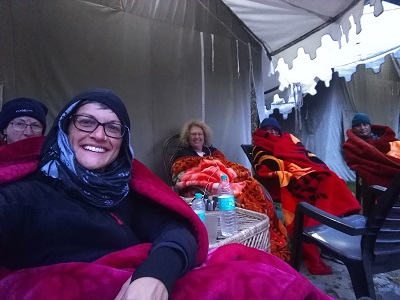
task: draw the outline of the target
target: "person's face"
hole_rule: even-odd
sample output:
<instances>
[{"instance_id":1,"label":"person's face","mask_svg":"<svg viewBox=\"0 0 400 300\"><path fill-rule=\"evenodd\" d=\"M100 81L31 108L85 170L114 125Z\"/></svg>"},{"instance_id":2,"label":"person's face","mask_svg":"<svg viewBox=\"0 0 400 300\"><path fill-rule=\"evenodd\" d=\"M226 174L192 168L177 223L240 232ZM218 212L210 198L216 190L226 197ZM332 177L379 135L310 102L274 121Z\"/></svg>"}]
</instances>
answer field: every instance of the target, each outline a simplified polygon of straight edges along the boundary
<instances>
[{"instance_id":1,"label":"person's face","mask_svg":"<svg viewBox=\"0 0 400 300\"><path fill-rule=\"evenodd\" d=\"M22 116L13 119L4 130L3 133L7 138L7 144L8 144L22 140L32 137L39 136L43 136L43 127L41 123L36 119L31 117L26 116Z\"/></svg>"},{"instance_id":2,"label":"person's face","mask_svg":"<svg viewBox=\"0 0 400 300\"><path fill-rule=\"evenodd\" d=\"M192 126L189 131L189 144L196 150L201 151L204 143L204 135L203 131L200 127L196 126Z\"/></svg>"},{"instance_id":3,"label":"person's face","mask_svg":"<svg viewBox=\"0 0 400 300\"><path fill-rule=\"evenodd\" d=\"M367 123L361 123L357 125L354 125L352 128L353 131L358 137L363 138L367 138L370 136L371 132L371 125Z\"/></svg>"},{"instance_id":4,"label":"person's face","mask_svg":"<svg viewBox=\"0 0 400 300\"><path fill-rule=\"evenodd\" d=\"M274 128L276 127L270 126L266 126L265 130L269 133L276 136L280 136L280 135L279 131Z\"/></svg>"},{"instance_id":5,"label":"person's face","mask_svg":"<svg viewBox=\"0 0 400 300\"><path fill-rule=\"evenodd\" d=\"M122 138L116 138L110 137L105 134L104 127L100 125L92 132L87 132L77 129L71 119L68 129L68 139L75 153L77 162L83 167L89 170L96 171L102 171L115 160L119 153L122 142ZM115 122L121 123L116 114L112 110L102 108L98 103L89 103L80 107L75 114L78 115L82 115L91 117L102 123Z\"/></svg>"}]
</instances>

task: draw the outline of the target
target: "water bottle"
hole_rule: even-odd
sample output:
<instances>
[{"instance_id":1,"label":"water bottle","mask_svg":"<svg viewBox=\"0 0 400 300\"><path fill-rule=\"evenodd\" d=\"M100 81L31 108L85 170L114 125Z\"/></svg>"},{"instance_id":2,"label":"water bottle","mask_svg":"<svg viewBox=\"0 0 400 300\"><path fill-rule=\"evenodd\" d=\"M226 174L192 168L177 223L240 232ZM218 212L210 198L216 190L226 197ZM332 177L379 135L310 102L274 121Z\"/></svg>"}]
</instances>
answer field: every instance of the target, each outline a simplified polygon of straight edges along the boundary
<instances>
[{"instance_id":1,"label":"water bottle","mask_svg":"<svg viewBox=\"0 0 400 300\"><path fill-rule=\"evenodd\" d=\"M220 220L221 232L223 236L230 236L237 232L237 218L235 210L235 199L227 175L223 174L221 177L221 181L218 187L218 205L220 213Z\"/></svg>"},{"instance_id":2,"label":"water bottle","mask_svg":"<svg viewBox=\"0 0 400 300\"><path fill-rule=\"evenodd\" d=\"M206 218L205 211L205 204L201 193L196 193L195 196L195 198L192 203L191 206L194 211L199 217L204 223L205 221L205 216Z\"/></svg>"}]
</instances>

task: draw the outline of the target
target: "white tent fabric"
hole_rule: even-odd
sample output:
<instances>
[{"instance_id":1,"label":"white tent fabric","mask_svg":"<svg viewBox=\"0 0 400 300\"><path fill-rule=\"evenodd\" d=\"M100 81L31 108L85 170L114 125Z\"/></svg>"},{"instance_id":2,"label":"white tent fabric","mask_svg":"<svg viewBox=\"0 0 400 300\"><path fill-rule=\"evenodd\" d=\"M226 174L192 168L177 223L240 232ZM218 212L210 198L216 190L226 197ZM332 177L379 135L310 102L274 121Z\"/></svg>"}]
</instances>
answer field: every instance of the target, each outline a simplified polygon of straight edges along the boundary
<instances>
[{"instance_id":1,"label":"white tent fabric","mask_svg":"<svg viewBox=\"0 0 400 300\"><path fill-rule=\"evenodd\" d=\"M340 43L343 35L347 36L351 27L350 16L353 17L357 34L361 31L360 19L363 13L364 0L317 0L223 0L226 5L231 9L258 38L263 45L268 55L275 64L281 57L291 68L293 59L297 56L297 51L300 47L304 48L306 53L310 54L310 58L315 58L317 49L321 44L321 37L328 34L336 41ZM370 1L374 8L375 15L378 16L383 10L382 4L381 0Z\"/></svg>"}]
</instances>

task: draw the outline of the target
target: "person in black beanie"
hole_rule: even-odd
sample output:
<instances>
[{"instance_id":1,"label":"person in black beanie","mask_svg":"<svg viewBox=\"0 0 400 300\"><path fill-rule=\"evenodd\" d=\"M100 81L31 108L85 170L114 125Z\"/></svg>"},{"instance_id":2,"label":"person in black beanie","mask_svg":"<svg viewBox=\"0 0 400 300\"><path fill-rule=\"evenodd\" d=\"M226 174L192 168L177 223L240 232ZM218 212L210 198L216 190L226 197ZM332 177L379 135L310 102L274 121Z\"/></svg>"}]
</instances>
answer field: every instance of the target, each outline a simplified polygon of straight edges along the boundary
<instances>
[{"instance_id":1,"label":"person in black beanie","mask_svg":"<svg viewBox=\"0 0 400 300\"><path fill-rule=\"evenodd\" d=\"M388 126L371 124L370 118L365 113L356 113L352 120L352 127L346 130L347 139L342 146L344 159L351 170L355 170L365 186L376 185L380 185L386 187L391 183L394 177L400 170L400 142L393 129Z\"/></svg>"},{"instance_id":2,"label":"person in black beanie","mask_svg":"<svg viewBox=\"0 0 400 300\"><path fill-rule=\"evenodd\" d=\"M282 134L282 128L276 119L277 118L271 117L267 117L269 118L265 118L261 123L259 127L267 132L276 136L281 136Z\"/></svg>"},{"instance_id":3,"label":"person in black beanie","mask_svg":"<svg viewBox=\"0 0 400 300\"><path fill-rule=\"evenodd\" d=\"M32 137L44 135L46 128L46 117L48 109L44 104L36 100L28 98L16 98L4 104L0 113L0 131L3 135L3 140L2 144L8 144Z\"/></svg>"}]
</instances>

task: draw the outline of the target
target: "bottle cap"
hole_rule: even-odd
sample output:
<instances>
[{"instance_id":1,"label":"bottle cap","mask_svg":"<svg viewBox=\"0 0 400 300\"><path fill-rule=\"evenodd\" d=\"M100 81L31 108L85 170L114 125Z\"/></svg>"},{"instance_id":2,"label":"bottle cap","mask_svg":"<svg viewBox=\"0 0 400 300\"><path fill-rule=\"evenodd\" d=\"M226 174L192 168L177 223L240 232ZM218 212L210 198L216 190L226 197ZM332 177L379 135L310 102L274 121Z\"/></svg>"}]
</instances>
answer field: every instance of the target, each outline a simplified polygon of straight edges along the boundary
<instances>
[{"instance_id":1,"label":"bottle cap","mask_svg":"<svg viewBox=\"0 0 400 300\"><path fill-rule=\"evenodd\" d=\"M224 180L228 179L228 176L226 174L222 174L221 177L222 180Z\"/></svg>"},{"instance_id":2,"label":"bottle cap","mask_svg":"<svg viewBox=\"0 0 400 300\"><path fill-rule=\"evenodd\" d=\"M195 196L196 199L201 199L202 198L202 194L200 193L196 193Z\"/></svg>"}]
</instances>

